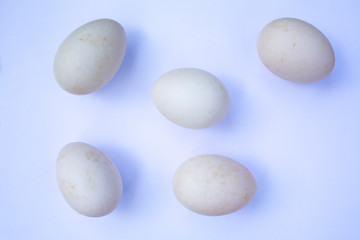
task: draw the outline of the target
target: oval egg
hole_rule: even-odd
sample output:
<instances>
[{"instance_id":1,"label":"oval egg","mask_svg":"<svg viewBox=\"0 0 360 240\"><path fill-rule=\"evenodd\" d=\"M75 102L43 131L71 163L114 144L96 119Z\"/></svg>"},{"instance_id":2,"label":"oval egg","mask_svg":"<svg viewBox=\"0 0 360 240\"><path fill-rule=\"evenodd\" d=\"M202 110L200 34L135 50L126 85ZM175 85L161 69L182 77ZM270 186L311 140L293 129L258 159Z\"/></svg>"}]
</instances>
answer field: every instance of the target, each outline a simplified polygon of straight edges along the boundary
<instances>
[{"instance_id":1,"label":"oval egg","mask_svg":"<svg viewBox=\"0 0 360 240\"><path fill-rule=\"evenodd\" d=\"M57 51L54 62L54 75L59 85L65 90L73 94L87 94L95 91L101 88L111 80L118 70L124 58L126 47L126 35L124 29L118 22L108 19L100 19L88 23L80 27L70 34L62 43Z\"/></svg>"},{"instance_id":2,"label":"oval egg","mask_svg":"<svg viewBox=\"0 0 360 240\"><path fill-rule=\"evenodd\" d=\"M176 171L173 178L173 189L176 197L184 206L193 211L204 215L215 216L228 214L236 211L248 204L255 195L257 187L255 179L248 169L241 164L229 158L223 156L207 154L194 157L184 162Z\"/></svg>"},{"instance_id":3,"label":"oval egg","mask_svg":"<svg viewBox=\"0 0 360 240\"><path fill-rule=\"evenodd\" d=\"M122 192L123 188L121 176L113 162L103 153L94 147L88 144L79 142L74 142L63 147L58 156L56 167L56 171L57 181L62 194L69 205L75 210L81 214L92 217L98 217L103 216L113 211L119 203L122 196Z\"/></svg>"},{"instance_id":4,"label":"oval egg","mask_svg":"<svg viewBox=\"0 0 360 240\"><path fill-rule=\"evenodd\" d=\"M329 41L324 34L311 24L295 18L283 18L272 21L264 27L259 36L257 46L259 56L264 65L272 72L283 79L300 83L311 83L319 81L327 77L333 69L335 64L335 58L334 51Z\"/></svg>"},{"instance_id":5,"label":"oval egg","mask_svg":"<svg viewBox=\"0 0 360 240\"><path fill-rule=\"evenodd\" d=\"M178 125L188 128L194 129L207 128L219 122L224 118L228 111L229 105L229 98L228 93L224 85L213 75L203 70L191 68L181 68L166 73L159 77L155 83L153 89L152 94L154 102L158 110L168 119Z\"/></svg>"}]
</instances>

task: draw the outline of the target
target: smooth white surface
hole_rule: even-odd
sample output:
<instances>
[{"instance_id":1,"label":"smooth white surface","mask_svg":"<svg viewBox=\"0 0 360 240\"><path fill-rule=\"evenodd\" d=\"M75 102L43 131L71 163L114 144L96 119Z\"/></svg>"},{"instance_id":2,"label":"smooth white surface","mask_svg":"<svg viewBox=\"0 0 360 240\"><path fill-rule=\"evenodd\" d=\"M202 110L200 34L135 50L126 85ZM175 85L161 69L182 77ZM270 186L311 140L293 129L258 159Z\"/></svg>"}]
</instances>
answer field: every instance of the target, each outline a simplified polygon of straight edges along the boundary
<instances>
[{"instance_id":1,"label":"smooth white surface","mask_svg":"<svg viewBox=\"0 0 360 240\"><path fill-rule=\"evenodd\" d=\"M228 92L222 82L210 73L200 69L190 68L180 68L165 73L157 79L152 90L152 96L155 105L161 114L169 120L176 124L187 128L196 129L208 128L218 123L223 120L227 113L230 105Z\"/></svg>"},{"instance_id":2,"label":"smooth white surface","mask_svg":"<svg viewBox=\"0 0 360 240\"><path fill-rule=\"evenodd\" d=\"M359 38L360 2L351 0L241 1L64 1L14 1L4 0L0 5L0 239L247 239L293 239L343 239L358 240L360 236L360 173L360 124ZM127 32L128 46L124 61L114 80L97 92L84 96L74 96L62 90L56 83L53 73L53 60L58 46L73 29L89 21L104 17L118 20ZM204 153L220 154L238 160L252 172L258 184L258 191L253 201L239 212L221 217L208 217L192 213L179 204L172 191L171 180L178 165L190 157ZM264 67L257 54L256 45L258 35L265 24L279 17L296 17L311 23L321 29L333 45L337 61L333 72L327 79L311 85L301 85L279 79ZM73 141L83 141L95 146L113 160L123 177L124 188L123 197L117 209L103 218L87 218L73 211L63 199L57 186L55 170L57 154L63 145ZM167 71L179 67L195 67L211 72L221 80L229 91L231 103L228 115L219 125L201 130L185 129L175 125L159 114L151 99L151 89L158 76Z\"/></svg>"}]
</instances>

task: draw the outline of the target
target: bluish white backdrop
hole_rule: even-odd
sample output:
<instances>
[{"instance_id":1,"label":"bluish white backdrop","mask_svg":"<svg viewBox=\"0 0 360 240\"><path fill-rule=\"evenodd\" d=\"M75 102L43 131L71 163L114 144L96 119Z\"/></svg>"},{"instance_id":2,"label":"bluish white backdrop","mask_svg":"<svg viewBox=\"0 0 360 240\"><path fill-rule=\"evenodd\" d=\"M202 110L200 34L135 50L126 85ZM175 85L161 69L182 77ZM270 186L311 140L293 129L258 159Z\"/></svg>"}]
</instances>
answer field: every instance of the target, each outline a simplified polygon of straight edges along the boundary
<instances>
[{"instance_id":1,"label":"bluish white backdrop","mask_svg":"<svg viewBox=\"0 0 360 240\"><path fill-rule=\"evenodd\" d=\"M339 239L360 240L360 160L360 106L359 60L360 56L360 1L309 0L195 1L188 0L160 1L68 1L19 1L1 0L0 8L0 239L220 239L289 239L298 240ZM53 74L53 61L57 48L68 34L81 25L98 18L111 18L121 23L127 32L128 46L123 64L114 79L100 91L84 96L71 95L58 87ZM201 216L184 208L175 198L171 184L174 171L186 159L202 153L213 153L228 156L247 166L257 180L258 192L250 204L235 214L217 217ZM336 63L333 73L323 81L308 85L295 84L278 78L262 65L256 51L256 43L259 32L268 22L281 17L296 17L313 24L327 36L335 49ZM75 141L82 141L97 147L114 161L123 177L124 186L123 199L113 213L101 218L90 218L80 215L68 206L58 188L55 175L55 165L58 152L66 144ZM193 130L182 128L170 122L159 113L152 102L151 91L154 83L161 74L178 67L193 67L203 69L217 76L229 90L231 106L227 117L219 124L207 129Z\"/></svg>"}]
</instances>

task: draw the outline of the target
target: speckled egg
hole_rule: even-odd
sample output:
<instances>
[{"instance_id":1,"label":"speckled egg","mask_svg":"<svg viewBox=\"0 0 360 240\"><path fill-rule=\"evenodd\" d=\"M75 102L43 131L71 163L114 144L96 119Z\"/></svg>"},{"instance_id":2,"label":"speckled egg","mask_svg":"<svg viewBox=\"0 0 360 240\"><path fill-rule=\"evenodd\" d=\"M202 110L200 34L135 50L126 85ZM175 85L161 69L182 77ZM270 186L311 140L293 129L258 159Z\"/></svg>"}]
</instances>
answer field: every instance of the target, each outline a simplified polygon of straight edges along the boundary
<instances>
[{"instance_id":1,"label":"speckled egg","mask_svg":"<svg viewBox=\"0 0 360 240\"><path fill-rule=\"evenodd\" d=\"M62 88L70 93L79 95L91 93L101 88L109 82L114 76L118 70L124 58L126 47L126 36L123 27L116 21L108 19L100 19L88 23L80 27L70 34L61 44L57 51L54 62L54 74L58 83Z\"/></svg>"},{"instance_id":2,"label":"speckled egg","mask_svg":"<svg viewBox=\"0 0 360 240\"><path fill-rule=\"evenodd\" d=\"M56 167L57 182L63 196L68 204L75 210L81 214L91 217L99 217L108 214L114 210L120 201L123 189L122 180L119 172L114 164L103 152L88 144L80 142L74 142L63 147L58 156Z\"/></svg>"},{"instance_id":3,"label":"speckled egg","mask_svg":"<svg viewBox=\"0 0 360 240\"><path fill-rule=\"evenodd\" d=\"M152 94L155 105L162 115L174 123L183 127L194 129L206 128L216 124L222 120L228 112L229 104L229 96L224 84L213 75L203 70L191 68L181 68L166 73L159 77L155 83L153 89Z\"/></svg>"},{"instance_id":4,"label":"speckled egg","mask_svg":"<svg viewBox=\"0 0 360 240\"><path fill-rule=\"evenodd\" d=\"M173 189L176 197L184 206L193 211L204 215L215 216L228 214L236 211L242 208L251 201L255 194L257 187L255 179L248 169L238 162L227 157L207 154L194 157L184 162L176 171L173 178Z\"/></svg>"},{"instance_id":5,"label":"speckled egg","mask_svg":"<svg viewBox=\"0 0 360 240\"><path fill-rule=\"evenodd\" d=\"M300 83L311 83L319 81L327 77L333 70L335 63L335 57L333 48L329 41L323 33L311 24L301 20L293 18L281 18L271 22L264 27L259 36L257 46L259 56L264 65L272 72L283 79Z\"/></svg>"}]
</instances>

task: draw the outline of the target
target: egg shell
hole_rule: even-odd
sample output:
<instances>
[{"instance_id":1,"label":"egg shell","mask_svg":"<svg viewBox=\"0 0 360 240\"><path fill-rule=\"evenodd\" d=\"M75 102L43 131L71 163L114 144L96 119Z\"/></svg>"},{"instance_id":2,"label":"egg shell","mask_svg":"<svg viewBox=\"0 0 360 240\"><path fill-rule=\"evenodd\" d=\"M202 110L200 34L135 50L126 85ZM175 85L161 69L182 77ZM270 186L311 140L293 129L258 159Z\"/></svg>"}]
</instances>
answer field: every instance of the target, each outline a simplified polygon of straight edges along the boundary
<instances>
[{"instance_id":1,"label":"egg shell","mask_svg":"<svg viewBox=\"0 0 360 240\"><path fill-rule=\"evenodd\" d=\"M221 121L227 113L229 108L229 95L224 85L213 75L203 70L192 68L181 68L166 73L159 77L154 85L152 94L154 102L158 110L169 120L178 125L188 128L194 129L207 128Z\"/></svg>"},{"instance_id":2,"label":"egg shell","mask_svg":"<svg viewBox=\"0 0 360 240\"><path fill-rule=\"evenodd\" d=\"M281 18L271 22L263 28L258 38L258 42L257 47L260 58L264 65L272 72L283 79L300 83L311 83L319 81L327 77L333 70L335 63L335 56L334 51L329 41L323 33L311 24L301 20L293 18Z\"/></svg>"},{"instance_id":3,"label":"egg shell","mask_svg":"<svg viewBox=\"0 0 360 240\"><path fill-rule=\"evenodd\" d=\"M227 157L217 155L207 154L194 157L184 162L176 171L173 178L173 189L176 197L184 206L193 211L204 215L215 216L228 214L236 211L248 204L255 195L257 187L255 179L248 169L238 162Z\"/></svg>"},{"instance_id":4,"label":"egg shell","mask_svg":"<svg viewBox=\"0 0 360 240\"><path fill-rule=\"evenodd\" d=\"M98 217L103 216L113 211L121 200L123 188L122 181L119 171L114 164L103 152L88 144L80 142L74 142L63 147L58 156L56 167L57 182L63 196L69 205L75 210L81 214L91 217Z\"/></svg>"},{"instance_id":5,"label":"egg shell","mask_svg":"<svg viewBox=\"0 0 360 240\"><path fill-rule=\"evenodd\" d=\"M100 19L88 23L80 27L71 33L62 43L57 51L54 62L54 75L59 85L65 90L73 94L87 94L95 91L101 88L109 82L114 76L118 70L123 60L126 49L126 35L122 26L116 21L108 19Z\"/></svg>"}]
</instances>

